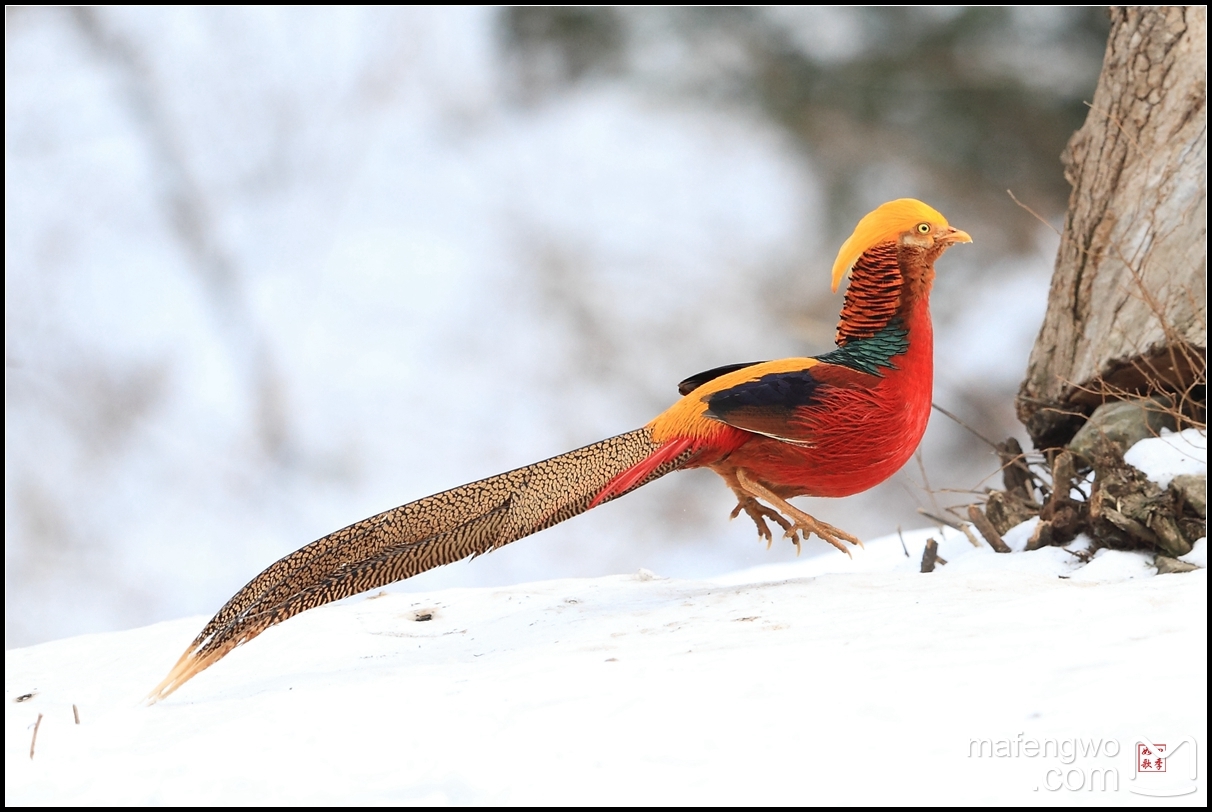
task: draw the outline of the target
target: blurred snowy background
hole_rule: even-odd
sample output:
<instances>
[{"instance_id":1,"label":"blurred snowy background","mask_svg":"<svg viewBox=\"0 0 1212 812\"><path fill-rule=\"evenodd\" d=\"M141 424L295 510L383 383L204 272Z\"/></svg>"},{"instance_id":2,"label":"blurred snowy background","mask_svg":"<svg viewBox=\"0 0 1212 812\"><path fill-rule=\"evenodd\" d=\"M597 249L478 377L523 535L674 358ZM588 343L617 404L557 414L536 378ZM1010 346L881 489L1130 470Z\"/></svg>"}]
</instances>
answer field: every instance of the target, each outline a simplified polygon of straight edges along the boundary
<instances>
[{"instance_id":1,"label":"blurred snowy background","mask_svg":"<svg viewBox=\"0 0 1212 812\"><path fill-rule=\"evenodd\" d=\"M1058 156L1093 94L1108 25L1101 9L28 9L6 8L5 147L5 647L212 611L270 561L335 528L418 497L640 426L675 399L678 380L713 365L827 350L841 299L829 295L828 266L856 219L876 204L900 195L925 198L976 239L941 261L935 297L938 402L993 439L1018 434L1011 403L1043 312L1057 236L1010 200L1007 189L1057 224L1068 196ZM747 521L726 522L733 500L712 473L676 474L622 500L486 557L428 573L396 588L429 589L649 570L691 578L792 558L790 543L766 552ZM981 442L936 413L922 449L932 497L914 463L874 492L810 509L864 537L927 524L915 508L961 501L998 467Z\"/></svg>"}]
</instances>

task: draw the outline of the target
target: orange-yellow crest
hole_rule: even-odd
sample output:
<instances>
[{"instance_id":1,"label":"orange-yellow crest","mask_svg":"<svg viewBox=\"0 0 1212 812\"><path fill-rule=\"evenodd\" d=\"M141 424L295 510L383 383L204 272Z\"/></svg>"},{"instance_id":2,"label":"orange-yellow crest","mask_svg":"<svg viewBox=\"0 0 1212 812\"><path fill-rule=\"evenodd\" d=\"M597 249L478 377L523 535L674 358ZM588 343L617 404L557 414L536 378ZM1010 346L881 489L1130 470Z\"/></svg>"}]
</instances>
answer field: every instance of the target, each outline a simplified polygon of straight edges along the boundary
<instances>
[{"instance_id":1,"label":"orange-yellow crest","mask_svg":"<svg viewBox=\"0 0 1212 812\"><path fill-rule=\"evenodd\" d=\"M861 219L852 234L841 247L834 264L832 274L832 290L836 292L842 280L865 251L878 244L897 240L901 234L925 223L940 229L950 228L946 218L935 209L915 199L903 198L884 203Z\"/></svg>"}]
</instances>

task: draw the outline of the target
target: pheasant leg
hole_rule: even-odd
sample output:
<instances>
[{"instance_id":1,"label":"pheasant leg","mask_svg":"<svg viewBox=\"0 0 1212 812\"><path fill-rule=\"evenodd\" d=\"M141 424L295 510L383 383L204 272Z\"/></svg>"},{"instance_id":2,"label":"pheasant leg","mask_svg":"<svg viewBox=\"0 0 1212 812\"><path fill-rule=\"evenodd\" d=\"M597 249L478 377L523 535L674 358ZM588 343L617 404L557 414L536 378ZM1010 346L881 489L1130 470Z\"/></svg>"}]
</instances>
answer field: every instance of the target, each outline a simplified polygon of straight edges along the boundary
<instances>
[{"instance_id":1,"label":"pheasant leg","mask_svg":"<svg viewBox=\"0 0 1212 812\"><path fill-rule=\"evenodd\" d=\"M843 542L863 547L861 540L835 527L808 515L757 482L743 469L738 468L735 473L737 483L750 499L760 498L774 507L777 512L781 512L778 523L784 528L785 534L796 545L797 555L801 548L801 538L806 541L810 535L814 534L851 557L850 551ZM767 516L774 512L759 505ZM754 517L754 513L746 508L750 515Z\"/></svg>"}]
</instances>

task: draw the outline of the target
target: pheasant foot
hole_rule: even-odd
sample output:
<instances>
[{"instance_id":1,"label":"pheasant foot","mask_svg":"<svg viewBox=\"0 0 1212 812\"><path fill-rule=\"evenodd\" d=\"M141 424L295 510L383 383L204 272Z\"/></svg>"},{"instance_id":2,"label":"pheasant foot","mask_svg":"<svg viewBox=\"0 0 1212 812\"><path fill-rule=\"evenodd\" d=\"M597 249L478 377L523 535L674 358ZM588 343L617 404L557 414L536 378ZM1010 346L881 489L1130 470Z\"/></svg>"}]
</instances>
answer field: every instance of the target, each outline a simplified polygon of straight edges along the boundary
<instances>
[{"instance_id":1,"label":"pheasant foot","mask_svg":"<svg viewBox=\"0 0 1212 812\"><path fill-rule=\"evenodd\" d=\"M756 481L742 468L735 471L736 482L745 493L744 498L738 493L739 501L738 506L733 512L734 517L744 508L759 526L759 533L769 541L769 531L764 522L759 520L758 515L777 517L777 522L784 530L784 535L796 545L798 555L801 549L801 540L805 541L814 534L852 558L851 554L844 541L862 548L863 544L858 538L813 517L795 507ZM773 506L774 510L755 502L759 498ZM746 505L746 501L754 502L757 506L753 511Z\"/></svg>"},{"instance_id":2,"label":"pheasant foot","mask_svg":"<svg viewBox=\"0 0 1212 812\"><path fill-rule=\"evenodd\" d=\"M738 494L738 503L731 513L729 518L734 519L743 511L755 522L760 538L767 540L767 549L771 547L773 539L771 531L765 520L769 518L782 528L785 536L795 533L793 523L777 511L762 504L752 497L746 494Z\"/></svg>"}]
</instances>

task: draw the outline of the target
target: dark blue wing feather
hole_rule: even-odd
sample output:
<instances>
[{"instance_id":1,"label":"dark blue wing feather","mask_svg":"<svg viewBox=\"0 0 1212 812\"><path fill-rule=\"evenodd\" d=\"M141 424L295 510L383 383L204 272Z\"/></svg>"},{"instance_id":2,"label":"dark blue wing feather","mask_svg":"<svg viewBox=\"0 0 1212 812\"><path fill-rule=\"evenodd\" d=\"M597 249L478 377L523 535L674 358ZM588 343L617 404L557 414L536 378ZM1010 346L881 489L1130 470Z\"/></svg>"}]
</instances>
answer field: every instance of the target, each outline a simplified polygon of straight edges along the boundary
<instances>
[{"instance_id":1,"label":"dark blue wing feather","mask_svg":"<svg viewBox=\"0 0 1212 812\"><path fill-rule=\"evenodd\" d=\"M807 369L788 372L772 373L709 395L704 399L707 406L705 416L745 430L795 442L807 442L808 438L803 436L803 427L794 427L797 411L819 402L823 383Z\"/></svg>"}]
</instances>

